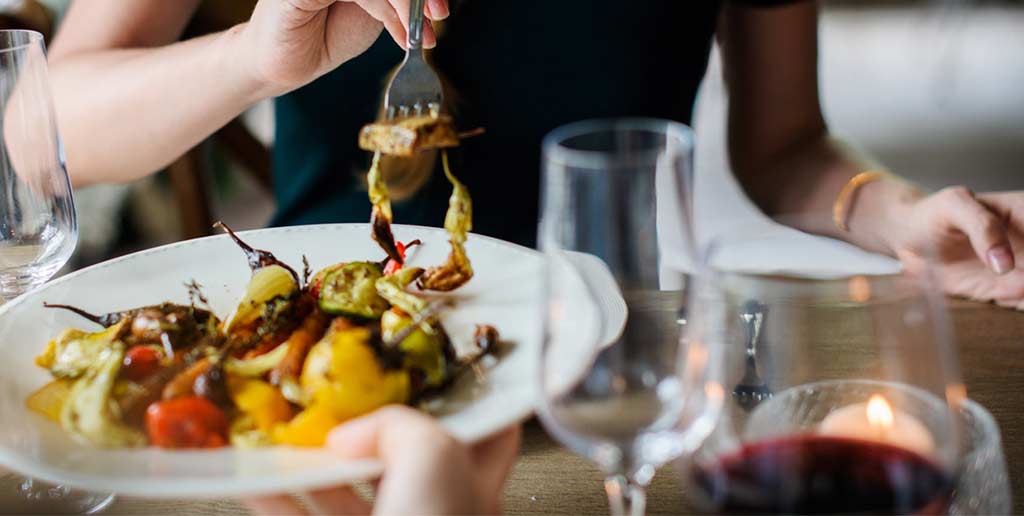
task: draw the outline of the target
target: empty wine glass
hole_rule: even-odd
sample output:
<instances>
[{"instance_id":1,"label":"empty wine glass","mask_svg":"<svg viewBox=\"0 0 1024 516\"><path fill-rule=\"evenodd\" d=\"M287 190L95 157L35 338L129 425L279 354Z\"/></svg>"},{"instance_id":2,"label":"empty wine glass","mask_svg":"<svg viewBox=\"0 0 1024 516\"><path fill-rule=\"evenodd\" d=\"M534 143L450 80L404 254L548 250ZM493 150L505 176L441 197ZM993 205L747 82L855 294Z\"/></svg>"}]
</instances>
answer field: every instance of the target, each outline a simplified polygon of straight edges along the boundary
<instances>
[{"instance_id":1,"label":"empty wine glass","mask_svg":"<svg viewBox=\"0 0 1024 516\"><path fill-rule=\"evenodd\" d=\"M966 391L959 374L950 318L932 271L922 269L883 276L822 277L748 274L716 268L723 263L737 263L736 252L748 257L785 252L767 243L757 246L758 235L738 234L712 241L705 256L706 269L692 290L686 337L724 350L721 382L729 398L713 433L683 463L690 499L697 510L719 514L820 514L831 513L938 514L948 511L963 458L960 408L964 406ZM749 306L758 305L761 316L755 355L748 356ZM743 395L755 366L764 396L753 404Z\"/></svg>"},{"instance_id":2,"label":"empty wine glass","mask_svg":"<svg viewBox=\"0 0 1024 516\"><path fill-rule=\"evenodd\" d=\"M48 280L67 262L77 242L77 229L73 198L56 124L50 90L43 37L35 31L0 31L0 172L0 305ZM0 473L0 507L8 513L86 513L98 510L110 502L114 495L84 493L61 486L54 486L16 475Z\"/></svg>"},{"instance_id":3,"label":"empty wine glass","mask_svg":"<svg viewBox=\"0 0 1024 516\"><path fill-rule=\"evenodd\" d=\"M691 170L692 136L686 125L656 120L601 120L573 124L554 131L545 139L540 242L546 261L545 342L541 353L539 418L551 435L561 443L594 461L606 475L605 487L613 514L643 514L646 488L658 467L695 447L710 430L723 395L720 385L706 385L706 377L715 364L715 354L698 342L682 342L677 318L685 297L683 293L691 240L689 189Z\"/></svg>"}]
</instances>

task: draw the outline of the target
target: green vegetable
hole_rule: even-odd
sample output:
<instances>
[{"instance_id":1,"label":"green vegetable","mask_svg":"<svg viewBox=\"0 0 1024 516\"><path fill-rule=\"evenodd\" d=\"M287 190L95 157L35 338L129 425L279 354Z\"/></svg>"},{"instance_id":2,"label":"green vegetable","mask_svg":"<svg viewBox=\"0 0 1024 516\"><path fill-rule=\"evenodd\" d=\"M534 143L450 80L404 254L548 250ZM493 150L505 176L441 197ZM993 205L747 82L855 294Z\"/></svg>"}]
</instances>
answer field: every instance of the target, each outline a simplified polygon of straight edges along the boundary
<instances>
[{"instance_id":1,"label":"green vegetable","mask_svg":"<svg viewBox=\"0 0 1024 516\"><path fill-rule=\"evenodd\" d=\"M77 330L70 329L63 332L55 341L51 342L44 354L35 359L38 365L49 370L54 377L73 379L82 376L98 358L103 351L109 348L122 332L126 318L104 330L90 334Z\"/></svg>"},{"instance_id":2,"label":"green vegetable","mask_svg":"<svg viewBox=\"0 0 1024 516\"><path fill-rule=\"evenodd\" d=\"M286 341L267 353L245 360L229 357L225 364L225 370L229 373L233 375L249 378L254 378L262 376L277 366L287 354L289 346Z\"/></svg>"},{"instance_id":3,"label":"green vegetable","mask_svg":"<svg viewBox=\"0 0 1024 516\"><path fill-rule=\"evenodd\" d=\"M238 326L253 322L263 314L265 304L277 298L287 298L299 291L299 286L291 272L280 265L270 265L257 270L250 281L242 298L235 310L226 320L224 327L227 333Z\"/></svg>"},{"instance_id":4,"label":"green vegetable","mask_svg":"<svg viewBox=\"0 0 1024 516\"><path fill-rule=\"evenodd\" d=\"M146 446L146 438L142 433L123 424L117 411L117 404L112 402L112 393L124 356L125 346L121 341L117 341L101 351L92 366L72 385L70 394L64 404L61 414L61 426L74 437L99 446L108 447L129 447Z\"/></svg>"},{"instance_id":5,"label":"green vegetable","mask_svg":"<svg viewBox=\"0 0 1024 516\"><path fill-rule=\"evenodd\" d=\"M427 386L439 386L444 383L448 373L447 364L444 353L445 337L443 332L436 328L429 334L420 328L413 331L397 345L404 354L403 367L407 369L416 369L425 373ZM381 322L382 337L387 341L414 322L411 317L402 316L393 311L388 311L383 314Z\"/></svg>"},{"instance_id":6,"label":"green vegetable","mask_svg":"<svg viewBox=\"0 0 1024 516\"><path fill-rule=\"evenodd\" d=\"M415 314L425 309L427 305L427 301L412 293L406 291L407 287L423 273L423 268L408 267L400 270L394 274L377 279L375 285L377 294L394 306L399 308L408 314Z\"/></svg>"},{"instance_id":7,"label":"green vegetable","mask_svg":"<svg viewBox=\"0 0 1024 516\"><path fill-rule=\"evenodd\" d=\"M382 271L379 265L371 262L351 262L332 272L326 276L320 289L319 306L324 312L334 315L342 315L370 319L378 319L389 307L388 302L378 295L375 285L378 279L382 277Z\"/></svg>"}]
</instances>

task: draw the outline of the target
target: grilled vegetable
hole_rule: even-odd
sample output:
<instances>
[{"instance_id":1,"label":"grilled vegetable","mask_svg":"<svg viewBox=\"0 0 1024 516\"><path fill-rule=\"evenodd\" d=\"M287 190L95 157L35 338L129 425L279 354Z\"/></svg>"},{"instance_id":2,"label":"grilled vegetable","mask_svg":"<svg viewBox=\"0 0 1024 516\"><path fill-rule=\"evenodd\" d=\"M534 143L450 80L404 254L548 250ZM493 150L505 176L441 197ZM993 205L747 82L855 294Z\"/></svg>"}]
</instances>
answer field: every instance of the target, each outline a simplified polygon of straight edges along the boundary
<instances>
[{"instance_id":1,"label":"grilled vegetable","mask_svg":"<svg viewBox=\"0 0 1024 516\"><path fill-rule=\"evenodd\" d=\"M369 319L377 319L388 307L388 302L379 296L375 287L375 282L383 276L379 265L371 262L351 262L326 275L319 290L319 303L320 309L329 314L340 315Z\"/></svg>"},{"instance_id":2,"label":"grilled vegetable","mask_svg":"<svg viewBox=\"0 0 1024 516\"><path fill-rule=\"evenodd\" d=\"M408 371L384 369L371 345L371 331L360 327L329 332L309 353L301 377L301 384L308 397L313 400L313 404L329 408L334 418L341 421L362 415L382 406L393 403L403 403L409 398L410 390Z\"/></svg>"},{"instance_id":3,"label":"grilled vegetable","mask_svg":"<svg viewBox=\"0 0 1024 516\"><path fill-rule=\"evenodd\" d=\"M442 385L448 376L448 366L444 351L446 340L440 328L433 328L432 333L428 333L421 329L416 328L397 344L403 355L403 368L420 371L424 374L426 386L435 387ZM414 323L413 319L392 309L384 313L381 322L382 337L386 342L391 340L401 331Z\"/></svg>"},{"instance_id":4,"label":"grilled vegetable","mask_svg":"<svg viewBox=\"0 0 1024 516\"><path fill-rule=\"evenodd\" d=\"M70 394L72 382L66 379L57 379L47 384L29 396L26 401L26 406L30 409L57 423L60 423L62 410Z\"/></svg>"},{"instance_id":5,"label":"grilled vegetable","mask_svg":"<svg viewBox=\"0 0 1024 516\"><path fill-rule=\"evenodd\" d=\"M404 263L404 257L398 250L391 228L393 217L389 194L380 172L380 159L381 155L379 152L374 154L367 176L369 199L372 205L370 222L371 226L371 236L381 247L390 258L400 264Z\"/></svg>"},{"instance_id":6,"label":"grilled vegetable","mask_svg":"<svg viewBox=\"0 0 1024 516\"><path fill-rule=\"evenodd\" d=\"M453 119L448 115L428 114L421 116L415 116L378 122L364 126L359 134L359 145L361 149L401 157L410 157L423 150L459 146L459 136L454 126Z\"/></svg>"},{"instance_id":7,"label":"grilled vegetable","mask_svg":"<svg viewBox=\"0 0 1024 516\"><path fill-rule=\"evenodd\" d=\"M292 410L291 406L278 389L268 383L259 380L247 379L230 380L229 385L232 399L236 407L253 421L256 428L264 432L270 432L274 425L286 422L292 418Z\"/></svg>"},{"instance_id":8,"label":"grilled vegetable","mask_svg":"<svg viewBox=\"0 0 1024 516\"><path fill-rule=\"evenodd\" d=\"M396 242L397 251L403 261L403 262L395 261L389 257L385 259L383 263L384 267L383 271L385 275L391 275L402 269L408 248L421 244L421 240L418 239L411 241L407 244L403 244L402 242Z\"/></svg>"},{"instance_id":9,"label":"grilled vegetable","mask_svg":"<svg viewBox=\"0 0 1024 516\"><path fill-rule=\"evenodd\" d=\"M214 227L225 231L234 242L241 248L247 259L250 269L254 274L264 268L276 265L288 271L293 278L296 284L300 284L300 278L297 272L288 265L276 258L273 254L268 251L255 249L240 239L227 225L222 222L216 222Z\"/></svg>"},{"instance_id":10,"label":"grilled vegetable","mask_svg":"<svg viewBox=\"0 0 1024 516\"><path fill-rule=\"evenodd\" d=\"M99 446L110 447L126 447L145 446L146 440L142 433L123 424L120 420L120 415L113 411L118 406L111 402L111 393L124 357L124 344L116 340L102 351L82 377L73 384L67 399L62 408L61 421L62 427L75 437Z\"/></svg>"},{"instance_id":11,"label":"grilled vegetable","mask_svg":"<svg viewBox=\"0 0 1024 516\"><path fill-rule=\"evenodd\" d=\"M145 425L151 444L164 448L214 448L224 446L228 443L227 433L228 421L223 411L207 399L196 396L190 396L160 402L150 405L146 412Z\"/></svg>"},{"instance_id":12,"label":"grilled vegetable","mask_svg":"<svg viewBox=\"0 0 1024 516\"><path fill-rule=\"evenodd\" d=\"M298 379L301 373L302 366L311 348L324 334L329 322L328 317L321 311L315 310L303 320L298 329L295 330L285 343L281 345L278 349L284 348L286 351L282 358L270 369L269 381L277 386L284 378ZM341 322L348 323L343 318Z\"/></svg>"},{"instance_id":13,"label":"grilled vegetable","mask_svg":"<svg viewBox=\"0 0 1024 516\"><path fill-rule=\"evenodd\" d=\"M444 227L448 234L451 251L445 263L440 266L429 268L419 279L418 283L419 287L425 290L450 291L460 287L471 279L473 275L473 270L466 254L464 246L468 233L472 228L472 202L468 191L462 183L452 174L449 166L447 152L442 152L442 161L445 174L453 188L448 210L446 214Z\"/></svg>"},{"instance_id":14,"label":"grilled vegetable","mask_svg":"<svg viewBox=\"0 0 1024 516\"><path fill-rule=\"evenodd\" d=\"M267 353L251 358L242 360L232 357L227 357L225 365L225 369L229 374L241 377L254 378L260 377L277 367L289 353L292 345L290 340L283 343Z\"/></svg>"},{"instance_id":15,"label":"grilled vegetable","mask_svg":"<svg viewBox=\"0 0 1024 516\"><path fill-rule=\"evenodd\" d=\"M323 446L328 433L341 422L333 414L331 408L324 404L317 404L302 411L286 424L278 425L273 429L272 438L275 443L310 447Z\"/></svg>"},{"instance_id":16,"label":"grilled vegetable","mask_svg":"<svg viewBox=\"0 0 1024 516\"><path fill-rule=\"evenodd\" d=\"M174 349L195 345L201 340L217 338L217 318L209 311L190 306L167 303L100 315L95 315L74 306L44 303L46 307L71 311L106 328L121 324L125 326L124 341L128 346L143 345L155 345L163 347L166 355L172 355Z\"/></svg>"},{"instance_id":17,"label":"grilled vegetable","mask_svg":"<svg viewBox=\"0 0 1024 516\"><path fill-rule=\"evenodd\" d=\"M116 340L120 338L125 326L124 319L99 332L89 334L78 330L66 330L56 339L50 342L43 354L34 359L37 365L48 370L55 378L78 378L87 372L98 360L102 353L112 347Z\"/></svg>"},{"instance_id":18,"label":"grilled vegetable","mask_svg":"<svg viewBox=\"0 0 1024 516\"><path fill-rule=\"evenodd\" d=\"M134 382L138 382L155 373L162 367L162 363L163 357L161 348L149 345L138 345L132 347L126 352L121 373L124 378Z\"/></svg>"},{"instance_id":19,"label":"grilled vegetable","mask_svg":"<svg viewBox=\"0 0 1024 516\"><path fill-rule=\"evenodd\" d=\"M423 310L428 303L422 298L406 291L407 287L423 273L423 268L405 268L392 275L379 278L375 283L375 288L378 295L394 306L399 308L408 314L414 314Z\"/></svg>"},{"instance_id":20,"label":"grilled vegetable","mask_svg":"<svg viewBox=\"0 0 1024 516\"><path fill-rule=\"evenodd\" d=\"M268 315L273 317L273 306L268 314L267 305L277 300L286 301L299 292L299 285L288 270L278 265L271 265L260 269L254 274L234 312L225 320L224 327L225 331L229 336L238 329L254 325L260 318Z\"/></svg>"}]
</instances>

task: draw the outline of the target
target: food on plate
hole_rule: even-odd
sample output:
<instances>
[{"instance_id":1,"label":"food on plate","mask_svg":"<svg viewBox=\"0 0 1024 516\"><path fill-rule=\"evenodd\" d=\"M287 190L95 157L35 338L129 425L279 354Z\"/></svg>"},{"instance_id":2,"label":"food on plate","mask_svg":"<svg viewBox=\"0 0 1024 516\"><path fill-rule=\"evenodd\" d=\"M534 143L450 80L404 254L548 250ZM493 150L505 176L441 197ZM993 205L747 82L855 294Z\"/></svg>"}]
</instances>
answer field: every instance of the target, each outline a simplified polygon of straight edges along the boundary
<instances>
[{"instance_id":1,"label":"food on plate","mask_svg":"<svg viewBox=\"0 0 1024 516\"><path fill-rule=\"evenodd\" d=\"M364 126L359 135L359 147L364 150L402 157L410 157L423 150L455 147L459 145L459 135L450 116L441 114L427 114L423 115L380 121Z\"/></svg>"},{"instance_id":2,"label":"food on plate","mask_svg":"<svg viewBox=\"0 0 1024 516\"><path fill-rule=\"evenodd\" d=\"M50 372L53 380L27 398L27 407L58 424L76 439L104 447L214 448L230 445L250 447L283 444L302 446L322 446L328 431L339 423L391 403L414 404L444 390L457 375L494 347L498 332L490 326L480 326L472 344L456 346L441 323L438 314L450 304L423 296L413 285L426 274L422 268L404 266L404 254L408 246L395 242L401 260L347 262L331 265L311 275L307 265L302 276L269 252L252 248L225 226L221 225L246 255L252 275L235 309L222 320L211 311L196 284L189 285L192 301L188 306L169 303L99 315L65 304L46 307L69 310L102 327L94 332L72 329L61 332L36 359L36 364Z\"/></svg>"},{"instance_id":3,"label":"food on plate","mask_svg":"<svg viewBox=\"0 0 1024 516\"><path fill-rule=\"evenodd\" d=\"M452 120L448 115L427 115L374 123L364 127L360 135L360 147L374 152L370 168L367 174L368 194L372 207L370 224L373 239L379 244L388 256L393 267L401 267L404 261L404 253L394 239L391 229L393 218L389 194L380 170L380 162L382 154L410 157L418 150L442 147L441 156L444 173L453 188L443 225L448 233L451 250L444 264L430 268L418 276L418 285L422 290L450 291L462 286L472 278L473 271L464 246L468 232L472 230L472 202L468 189L451 172L447 148L459 145L459 136L454 130Z\"/></svg>"}]
</instances>

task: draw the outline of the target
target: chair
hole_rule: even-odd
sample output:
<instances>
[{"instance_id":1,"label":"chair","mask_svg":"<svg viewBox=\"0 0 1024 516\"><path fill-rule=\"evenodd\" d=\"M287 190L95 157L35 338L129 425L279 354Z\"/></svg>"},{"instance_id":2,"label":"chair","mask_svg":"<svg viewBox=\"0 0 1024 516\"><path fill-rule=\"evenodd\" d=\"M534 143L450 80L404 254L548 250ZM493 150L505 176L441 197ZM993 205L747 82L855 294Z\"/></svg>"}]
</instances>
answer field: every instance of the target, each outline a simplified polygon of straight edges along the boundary
<instances>
[{"instance_id":1,"label":"chair","mask_svg":"<svg viewBox=\"0 0 1024 516\"><path fill-rule=\"evenodd\" d=\"M253 179L259 185L269 193L271 189L270 150L252 134L240 118L236 118L198 146L190 150L170 165L167 170L181 221L181 239L194 238L211 234L213 221L209 194L207 186L209 164L205 146L215 145L234 158ZM208 0L202 4L185 32L184 37L189 38L229 28L248 19L256 0Z\"/></svg>"}]
</instances>

